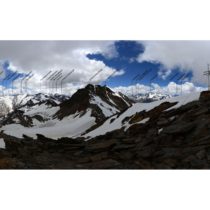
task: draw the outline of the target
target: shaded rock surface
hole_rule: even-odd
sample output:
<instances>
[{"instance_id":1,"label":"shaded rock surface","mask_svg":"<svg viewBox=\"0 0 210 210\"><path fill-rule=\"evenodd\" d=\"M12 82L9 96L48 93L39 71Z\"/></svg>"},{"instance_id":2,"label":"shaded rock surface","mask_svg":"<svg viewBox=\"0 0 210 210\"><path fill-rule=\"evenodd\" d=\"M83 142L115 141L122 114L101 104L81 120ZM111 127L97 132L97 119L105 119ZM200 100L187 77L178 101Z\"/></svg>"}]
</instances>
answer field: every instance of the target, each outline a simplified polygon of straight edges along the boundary
<instances>
[{"instance_id":1,"label":"shaded rock surface","mask_svg":"<svg viewBox=\"0 0 210 210\"><path fill-rule=\"evenodd\" d=\"M192 102L175 109L166 110L172 105L168 103L163 104L147 113L143 114L151 119L143 124L136 124L132 126L127 130L121 129L114 131L87 141L82 138L75 139L65 138L61 138L56 141L45 137L41 135L37 135L37 141L25 135L20 139L0 133L0 138L4 139L6 145L6 149L0 149L0 168L29 169L210 169L210 96L208 92L202 92L199 101ZM135 121L142 117L138 114L131 120Z\"/></svg>"},{"instance_id":2,"label":"shaded rock surface","mask_svg":"<svg viewBox=\"0 0 210 210\"><path fill-rule=\"evenodd\" d=\"M60 104L60 110L54 115L59 119L63 119L63 118L72 114L85 112L89 107L92 111L91 117L92 116L96 117L96 122L98 123L106 119L107 118L97 104L91 103L95 96L99 97L102 103L106 102L105 103L114 108L118 111L112 114L123 111L132 105L132 101L124 95L122 94L116 95L112 90L107 87L103 87L98 85L93 85L89 84L84 88L80 89L68 100L67 100ZM103 104L100 105L103 107Z\"/></svg>"}]
</instances>

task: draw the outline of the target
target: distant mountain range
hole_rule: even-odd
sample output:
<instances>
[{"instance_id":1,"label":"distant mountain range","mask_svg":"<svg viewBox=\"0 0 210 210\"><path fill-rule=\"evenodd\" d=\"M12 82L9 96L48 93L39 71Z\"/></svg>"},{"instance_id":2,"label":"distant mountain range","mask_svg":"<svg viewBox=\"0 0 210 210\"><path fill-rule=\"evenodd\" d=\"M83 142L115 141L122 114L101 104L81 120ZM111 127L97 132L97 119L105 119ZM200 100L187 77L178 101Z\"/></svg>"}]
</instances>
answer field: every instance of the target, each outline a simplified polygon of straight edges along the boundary
<instances>
[{"instance_id":1,"label":"distant mountain range","mask_svg":"<svg viewBox=\"0 0 210 210\"><path fill-rule=\"evenodd\" d=\"M30 95L25 94L23 95L5 96L0 96L0 117L2 117L15 110L16 109L23 107L32 107L32 106L44 103L53 103L58 105L59 104L65 100L69 99L71 97L69 96L56 94L52 95L50 95L39 93L40 94Z\"/></svg>"},{"instance_id":2,"label":"distant mountain range","mask_svg":"<svg viewBox=\"0 0 210 210\"><path fill-rule=\"evenodd\" d=\"M173 97L172 96L172 95L160 93L154 92L150 91L152 92L149 92L144 94L140 93L132 95L128 95L128 97L132 100L136 102L146 103L150 103L151 102L165 99Z\"/></svg>"}]
</instances>

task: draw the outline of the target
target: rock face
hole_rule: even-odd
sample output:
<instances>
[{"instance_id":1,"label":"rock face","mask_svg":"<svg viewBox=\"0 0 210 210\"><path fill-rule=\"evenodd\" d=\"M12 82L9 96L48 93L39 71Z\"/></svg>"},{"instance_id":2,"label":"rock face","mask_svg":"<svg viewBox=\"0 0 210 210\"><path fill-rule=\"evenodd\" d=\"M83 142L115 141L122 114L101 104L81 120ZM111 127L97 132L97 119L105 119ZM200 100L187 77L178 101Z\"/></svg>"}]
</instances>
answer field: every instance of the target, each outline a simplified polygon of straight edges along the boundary
<instances>
[{"instance_id":1,"label":"rock face","mask_svg":"<svg viewBox=\"0 0 210 210\"><path fill-rule=\"evenodd\" d=\"M92 110L92 112L91 116L95 117L97 123L101 122L108 117L112 115L120 112L126 109L132 105L132 101L122 94L115 95L117 94L107 87L103 87L98 85L92 85L88 84L85 88L79 90L68 100L67 100L60 104L60 108L59 111L54 115L60 119L60 120L67 116L77 113L81 113L86 112L87 108Z\"/></svg>"},{"instance_id":2,"label":"rock face","mask_svg":"<svg viewBox=\"0 0 210 210\"><path fill-rule=\"evenodd\" d=\"M191 102L173 109L174 104L170 103L163 103L156 107L148 111L138 113L126 120L136 122L143 118L147 117L150 119L144 123L135 123L125 131L123 128L96 137L86 142L83 138L74 139L66 138L61 138L56 141L52 140L41 135L37 135L37 141L27 136L20 139L0 133L0 138L4 139L6 145L6 149L0 149L0 168L47 169L210 169L210 92L203 92L200 96L199 100Z\"/></svg>"}]
</instances>

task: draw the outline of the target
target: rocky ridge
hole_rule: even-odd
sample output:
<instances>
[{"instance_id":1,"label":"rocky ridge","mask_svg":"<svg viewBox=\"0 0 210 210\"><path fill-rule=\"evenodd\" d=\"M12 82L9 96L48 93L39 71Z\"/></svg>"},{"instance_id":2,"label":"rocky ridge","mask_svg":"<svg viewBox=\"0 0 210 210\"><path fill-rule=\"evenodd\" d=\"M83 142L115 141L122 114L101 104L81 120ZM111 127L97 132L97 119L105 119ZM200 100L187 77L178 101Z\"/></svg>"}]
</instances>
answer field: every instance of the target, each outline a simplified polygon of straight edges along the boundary
<instances>
[{"instance_id":1,"label":"rocky ridge","mask_svg":"<svg viewBox=\"0 0 210 210\"><path fill-rule=\"evenodd\" d=\"M170 103L163 103L153 109L138 114L127 120L135 122L141 119L150 118L142 124L135 124L128 128L126 131L122 128L91 139L85 142L83 138L74 139L66 138L61 138L56 141L45 137L41 135L37 135L37 141L27 135L20 139L1 133L0 138L4 139L6 145L6 149L0 149L0 168L22 168L26 169L30 168L61 169L210 169L210 92L206 91L201 93L199 100L193 101L174 109L174 104Z\"/></svg>"}]
</instances>

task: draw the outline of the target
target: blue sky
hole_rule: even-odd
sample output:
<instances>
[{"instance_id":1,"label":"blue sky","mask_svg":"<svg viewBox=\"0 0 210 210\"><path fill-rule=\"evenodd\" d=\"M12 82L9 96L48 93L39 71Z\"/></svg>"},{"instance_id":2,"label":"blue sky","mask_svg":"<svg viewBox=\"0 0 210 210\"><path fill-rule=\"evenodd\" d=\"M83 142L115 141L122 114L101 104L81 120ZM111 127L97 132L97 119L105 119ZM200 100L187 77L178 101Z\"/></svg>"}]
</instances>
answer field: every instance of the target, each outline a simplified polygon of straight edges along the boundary
<instances>
[{"instance_id":1,"label":"blue sky","mask_svg":"<svg viewBox=\"0 0 210 210\"><path fill-rule=\"evenodd\" d=\"M152 81L162 87L166 86L171 82L177 83L177 79L185 73L189 73L187 78L185 78L185 82L191 82L195 86L206 87L205 80L201 71L204 71L209 58L210 48L210 42L194 41L104 41L12 41L0 41L0 55L1 67L4 71L6 76L14 72L18 71L19 76L17 79L26 75L33 70L34 77L30 82L34 89L40 86L40 79L50 70L54 70L65 69L64 76L73 69L76 69L73 75L65 81L65 85L69 87L69 91L74 88L74 83L84 83L101 68L105 70L98 77L101 85L105 84L104 80L115 70L120 71L125 73L109 79L106 84L111 87L115 87L122 86L127 87L139 83L149 87L151 78L158 74L158 76ZM137 80L133 80L133 78L144 73L145 71L149 71L141 81ZM0 84L7 88L11 86L11 80L3 83L1 78ZM178 75L172 80L169 79L178 73ZM192 84L189 88L193 91ZM17 88L20 86L17 80Z\"/></svg>"},{"instance_id":2,"label":"blue sky","mask_svg":"<svg viewBox=\"0 0 210 210\"><path fill-rule=\"evenodd\" d=\"M137 57L142 53L144 53L144 46L140 43L133 41L118 41L116 42L115 43L115 48L118 52L118 56L113 58L106 57L99 53L97 54L89 54L86 56L90 59L93 59L98 61L102 61L108 66L117 69L123 69L125 72L125 74L119 77L115 77L111 78L108 82L109 85L113 87L118 86L128 86L132 84L133 79L136 75L141 74L145 72L145 70L149 70L150 72L140 81L133 82L135 83L139 82L145 85L149 85L150 84L150 80L160 71L165 72L164 68L162 64L157 62L149 62L145 61L140 63L137 61ZM173 73L166 78L164 79L159 76L152 82L158 83L160 86L164 86L168 84L170 79L176 74L178 75L171 81L177 82L176 81L179 77L183 75L183 71L182 71L178 68L174 68ZM192 77L192 73L188 75L187 79L190 80ZM190 70L186 69L186 70L190 72Z\"/></svg>"},{"instance_id":3,"label":"blue sky","mask_svg":"<svg viewBox=\"0 0 210 210\"><path fill-rule=\"evenodd\" d=\"M3 61L1 65L2 66L2 70L4 70L4 77L1 78L0 82L1 82L0 84L5 87L10 88L12 84L12 80L14 79L16 80L20 78L25 77L23 76L27 74L19 73L18 72L13 70L10 65L10 61L6 60L7 61ZM5 78L6 78L6 80L2 80Z\"/></svg>"}]
</instances>

